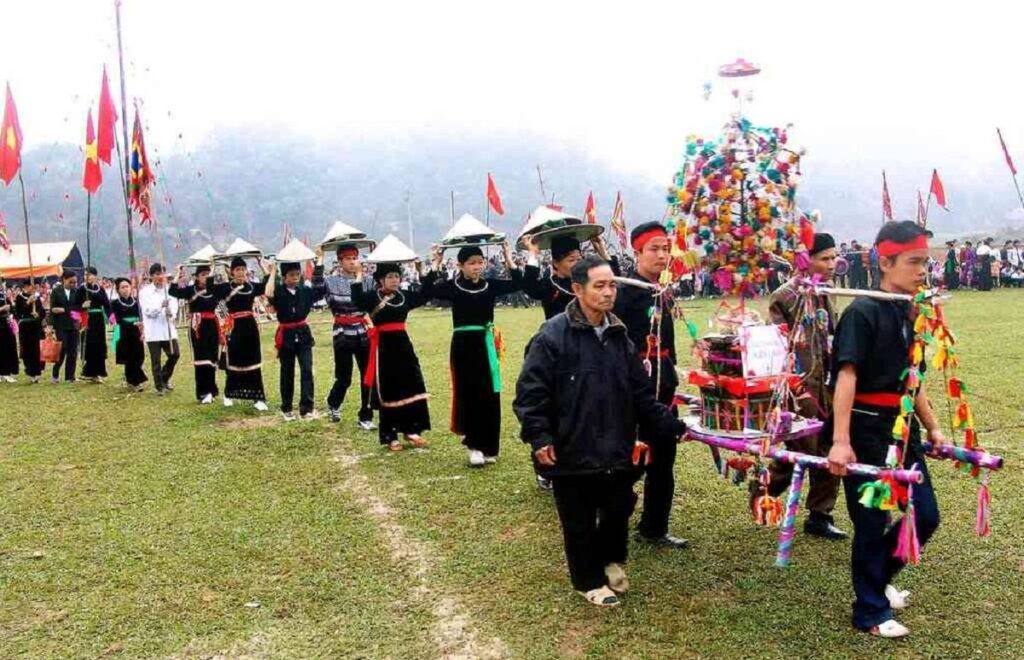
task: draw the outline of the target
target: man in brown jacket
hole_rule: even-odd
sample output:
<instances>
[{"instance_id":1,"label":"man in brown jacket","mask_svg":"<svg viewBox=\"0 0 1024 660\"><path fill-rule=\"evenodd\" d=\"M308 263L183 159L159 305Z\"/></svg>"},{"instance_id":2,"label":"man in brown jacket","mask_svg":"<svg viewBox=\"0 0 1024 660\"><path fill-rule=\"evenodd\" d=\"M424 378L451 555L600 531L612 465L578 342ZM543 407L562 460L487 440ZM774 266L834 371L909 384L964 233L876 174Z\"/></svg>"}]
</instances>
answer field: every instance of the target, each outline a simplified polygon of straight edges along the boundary
<instances>
[{"instance_id":1,"label":"man in brown jacket","mask_svg":"<svg viewBox=\"0 0 1024 660\"><path fill-rule=\"evenodd\" d=\"M831 384L829 380L831 365L831 339L837 319L834 303L828 295L819 295L812 301L814 318L812 323L806 318L811 310L799 293L799 282L793 277L773 293L770 299L770 313L773 324L784 324L791 330L799 324L805 324L795 349L797 369L803 376L803 390L798 394L797 413L806 418L828 419L831 408ZM810 513L803 530L809 534L832 540L846 539L846 533L835 527L831 513L837 501L840 479L824 470L812 470L809 476L810 482L807 504ZM833 237L828 234L816 234L810 252L810 276L824 283L830 282L835 272L837 253ZM827 456L831 445L831 432L795 440L786 444L792 450L819 456ZM771 479L768 489L771 496L778 497L788 488L792 477L792 464L773 462L770 466Z\"/></svg>"}]
</instances>

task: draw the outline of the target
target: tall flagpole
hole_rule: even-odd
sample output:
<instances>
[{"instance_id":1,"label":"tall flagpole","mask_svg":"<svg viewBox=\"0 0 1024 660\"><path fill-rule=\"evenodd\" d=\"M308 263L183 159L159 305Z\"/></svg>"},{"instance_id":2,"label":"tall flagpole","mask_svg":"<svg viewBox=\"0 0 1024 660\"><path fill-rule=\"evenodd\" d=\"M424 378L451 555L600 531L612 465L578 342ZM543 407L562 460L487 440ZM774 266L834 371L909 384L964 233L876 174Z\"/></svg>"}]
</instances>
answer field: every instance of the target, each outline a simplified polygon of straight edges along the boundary
<instances>
[{"instance_id":1,"label":"tall flagpole","mask_svg":"<svg viewBox=\"0 0 1024 660\"><path fill-rule=\"evenodd\" d=\"M407 216L407 223L409 239L409 247L415 251L411 207L411 191L407 189L405 197Z\"/></svg>"},{"instance_id":2,"label":"tall flagpole","mask_svg":"<svg viewBox=\"0 0 1024 660\"><path fill-rule=\"evenodd\" d=\"M124 196L126 213L129 266L129 278L134 281L137 276L133 234L132 215L129 203L129 179L131 170L129 161L130 155L127 128L128 117L127 112L125 72L123 52L121 21L121 0L115 0L115 8L120 77L120 85L122 112L122 135L125 148L124 159Z\"/></svg>"},{"instance_id":3,"label":"tall flagpole","mask_svg":"<svg viewBox=\"0 0 1024 660\"><path fill-rule=\"evenodd\" d=\"M92 265L91 262L91 205L92 193L87 191L87 238L87 267Z\"/></svg>"},{"instance_id":4,"label":"tall flagpole","mask_svg":"<svg viewBox=\"0 0 1024 660\"><path fill-rule=\"evenodd\" d=\"M28 256L30 281L33 287L35 283L34 278L34 271L29 225L26 194L23 180L21 163L19 163L18 176L21 192L27 253Z\"/></svg>"},{"instance_id":5,"label":"tall flagpole","mask_svg":"<svg viewBox=\"0 0 1024 660\"><path fill-rule=\"evenodd\" d=\"M544 183L541 172L541 167L540 169L539 163L536 167L541 193L542 203L547 203L547 196L545 190Z\"/></svg>"}]
</instances>

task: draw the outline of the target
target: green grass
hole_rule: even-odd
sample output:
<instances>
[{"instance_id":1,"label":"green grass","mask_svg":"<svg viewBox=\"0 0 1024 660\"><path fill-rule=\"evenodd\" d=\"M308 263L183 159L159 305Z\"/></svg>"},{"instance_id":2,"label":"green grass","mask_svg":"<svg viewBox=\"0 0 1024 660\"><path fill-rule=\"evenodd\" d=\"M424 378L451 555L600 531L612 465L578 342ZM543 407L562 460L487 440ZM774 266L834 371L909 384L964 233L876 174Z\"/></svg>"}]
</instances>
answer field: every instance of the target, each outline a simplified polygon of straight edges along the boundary
<instances>
[{"instance_id":1,"label":"green grass","mask_svg":"<svg viewBox=\"0 0 1024 660\"><path fill-rule=\"evenodd\" d=\"M429 310L416 313L409 324L432 392L430 449L393 455L380 451L375 434L356 431L350 395L340 426L323 422L285 425L248 407L197 407L192 400L192 373L185 355L172 398L126 394L115 366L108 385L4 385L0 418L0 657L202 657L214 655L268 657L438 657L433 598L453 598L479 643L497 638L512 657L965 657L1015 657L1024 638L1024 485L1021 473L1024 418L1017 395L1024 370L1024 291L1001 292L957 295L947 314L962 343L963 377L973 387L976 420L986 447L1005 456L1009 466L992 478L994 536L979 540L973 533L976 487L946 464L932 463L944 522L919 566L908 571L901 584L914 591L914 607L902 618L915 636L898 644L858 635L849 626L848 543L829 543L798 535L790 570L773 567L777 531L755 527L745 512L745 492L714 477L707 448L689 443L680 449L672 530L692 542L685 552L633 548L629 568L633 588L617 611L596 610L571 591L550 495L537 491L509 402L524 345L541 321L540 310L498 312L507 343L501 461L485 470L468 470L459 441L447 432L449 313ZM427 575L417 575L414 562L393 553L394 539L366 494L385 502L408 543L426 552ZM327 325L316 324L317 405L330 386L332 364ZM273 406L277 397L277 370L267 332L265 381ZM712 303L689 303L685 311L704 328ZM850 529L842 500L837 511L840 526Z\"/></svg>"}]
</instances>

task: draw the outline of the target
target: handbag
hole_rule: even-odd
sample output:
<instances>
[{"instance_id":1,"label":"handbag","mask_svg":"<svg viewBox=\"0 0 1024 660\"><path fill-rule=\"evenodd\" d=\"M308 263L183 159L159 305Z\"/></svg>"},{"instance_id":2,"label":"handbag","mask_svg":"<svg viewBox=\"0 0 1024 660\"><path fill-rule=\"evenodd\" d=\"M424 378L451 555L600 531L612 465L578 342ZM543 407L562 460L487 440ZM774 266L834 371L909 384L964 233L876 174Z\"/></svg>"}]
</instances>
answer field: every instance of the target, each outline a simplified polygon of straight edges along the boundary
<instances>
[{"instance_id":1,"label":"handbag","mask_svg":"<svg viewBox=\"0 0 1024 660\"><path fill-rule=\"evenodd\" d=\"M40 341L40 358L42 363L59 363L62 347L62 342L51 337L46 337Z\"/></svg>"}]
</instances>

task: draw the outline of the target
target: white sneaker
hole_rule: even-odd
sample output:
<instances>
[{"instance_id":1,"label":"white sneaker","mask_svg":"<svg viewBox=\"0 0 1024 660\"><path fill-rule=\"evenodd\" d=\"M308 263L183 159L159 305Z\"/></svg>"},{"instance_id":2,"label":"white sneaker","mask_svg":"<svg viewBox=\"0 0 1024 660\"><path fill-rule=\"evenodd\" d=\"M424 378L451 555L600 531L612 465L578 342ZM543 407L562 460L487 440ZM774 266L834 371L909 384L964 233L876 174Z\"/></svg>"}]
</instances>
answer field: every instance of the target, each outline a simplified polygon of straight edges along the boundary
<instances>
[{"instance_id":1,"label":"white sneaker","mask_svg":"<svg viewBox=\"0 0 1024 660\"><path fill-rule=\"evenodd\" d=\"M871 634L879 637L893 639L907 637L910 633L909 629L904 626L893 619L890 619L875 627L870 630Z\"/></svg>"},{"instance_id":2,"label":"white sneaker","mask_svg":"<svg viewBox=\"0 0 1024 660\"><path fill-rule=\"evenodd\" d=\"M227 397L223 397L223 403L224 407L231 407L234 405L233 400Z\"/></svg>"},{"instance_id":3,"label":"white sneaker","mask_svg":"<svg viewBox=\"0 0 1024 660\"><path fill-rule=\"evenodd\" d=\"M359 421L358 424L359 428L365 431L372 431L376 429L376 426L373 421Z\"/></svg>"},{"instance_id":4,"label":"white sneaker","mask_svg":"<svg viewBox=\"0 0 1024 660\"><path fill-rule=\"evenodd\" d=\"M16 378L12 376L5 376L4 380L8 383L12 383L12 384L17 382Z\"/></svg>"},{"instance_id":5,"label":"white sneaker","mask_svg":"<svg viewBox=\"0 0 1024 660\"><path fill-rule=\"evenodd\" d=\"M608 579L608 583L611 590L618 594L625 593L629 588L629 581L623 565L618 563L610 563L605 568L605 573Z\"/></svg>"},{"instance_id":6,"label":"white sneaker","mask_svg":"<svg viewBox=\"0 0 1024 660\"><path fill-rule=\"evenodd\" d=\"M269 410L268 405L263 401L257 401L253 404L255 409L261 412L265 412Z\"/></svg>"},{"instance_id":7,"label":"white sneaker","mask_svg":"<svg viewBox=\"0 0 1024 660\"><path fill-rule=\"evenodd\" d=\"M214 398L212 394L207 394L201 399L200 404L203 405L207 405L212 403L214 399Z\"/></svg>"},{"instance_id":8,"label":"white sneaker","mask_svg":"<svg viewBox=\"0 0 1024 660\"><path fill-rule=\"evenodd\" d=\"M485 458L482 452L477 450L468 450L468 462L471 467L481 467L485 465Z\"/></svg>"},{"instance_id":9,"label":"white sneaker","mask_svg":"<svg viewBox=\"0 0 1024 660\"><path fill-rule=\"evenodd\" d=\"M285 422L295 421L296 417L294 413L289 411L290 412L283 412L282 415Z\"/></svg>"},{"instance_id":10,"label":"white sneaker","mask_svg":"<svg viewBox=\"0 0 1024 660\"><path fill-rule=\"evenodd\" d=\"M617 606L621 603L615 593L606 586L586 592L578 592L589 602L594 605L606 607L612 607Z\"/></svg>"},{"instance_id":11,"label":"white sneaker","mask_svg":"<svg viewBox=\"0 0 1024 660\"><path fill-rule=\"evenodd\" d=\"M899 590L891 584L886 586L884 592L892 610L905 610L909 605L910 592L905 590L903 591Z\"/></svg>"}]
</instances>

